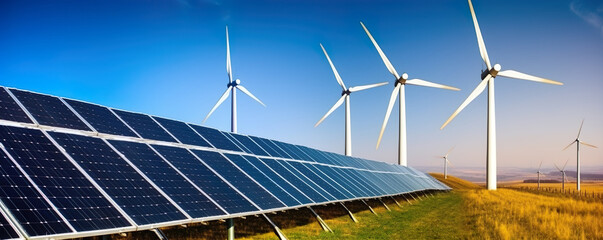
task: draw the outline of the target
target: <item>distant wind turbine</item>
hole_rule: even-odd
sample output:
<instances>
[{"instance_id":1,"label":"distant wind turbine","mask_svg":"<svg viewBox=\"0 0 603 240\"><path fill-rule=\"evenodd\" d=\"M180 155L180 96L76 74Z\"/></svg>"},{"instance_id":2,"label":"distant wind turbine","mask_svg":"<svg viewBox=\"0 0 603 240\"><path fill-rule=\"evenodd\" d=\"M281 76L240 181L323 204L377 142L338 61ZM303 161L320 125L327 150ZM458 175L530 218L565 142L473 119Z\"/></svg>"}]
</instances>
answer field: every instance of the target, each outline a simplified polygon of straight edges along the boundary
<instances>
[{"instance_id":1,"label":"distant wind turbine","mask_svg":"<svg viewBox=\"0 0 603 240\"><path fill-rule=\"evenodd\" d=\"M562 173L562 191L565 192L564 188L565 184L566 176L565 168L569 160L570 159L567 159L563 167L564 168L560 168L555 164L554 164L557 169Z\"/></svg>"},{"instance_id":2,"label":"distant wind turbine","mask_svg":"<svg viewBox=\"0 0 603 240\"><path fill-rule=\"evenodd\" d=\"M398 165L407 166L407 149L406 126L406 118L405 89L405 85L415 85L429 87L439 88L458 91L458 88L448 86L440 84L434 83L419 79L412 79L408 80L408 74L404 73L400 76L379 46L369 31L361 21L360 23L377 50L388 70L395 78L395 87L391 95L386 114L380 132L376 147L378 149L382 139L384 131L388 121L396 99L399 95L399 130L398 161Z\"/></svg>"},{"instance_id":3,"label":"distant wind turbine","mask_svg":"<svg viewBox=\"0 0 603 240\"><path fill-rule=\"evenodd\" d=\"M493 66L491 65L477 20L471 0L468 1L474 25L481 57L487 66L487 70L482 72L481 77L481 81L475 89L470 94L465 101L461 104L441 127L440 129L442 129L462 110L485 89L486 85L488 86L488 100L487 131L487 188L490 190L496 190L496 142L495 119L494 85L494 80L496 76L501 76L505 77L538 82L559 85L564 85L560 82L551 80L522 73L512 70L501 71L501 65L497 64Z\"/></svg>"},{"instance_id":4,"label":"distant wind turbine","mask_svg":"<svg viewBox=\"0 0 603 240\"><path fill-rule=\"evenodd\" d=\"M321 124L327 117L345 101L345 156L352 156L351 133L351 128L350 105L350 95L351 93L376 87L382 86L387 84L387 82L384 82L373 84L346 88L339 74L322 44L320 44L321 47L332 69L338 83L342 88L341 97L315 125L314 128Z\"/></svg>"},{"instance_id":5,"label":"distant wind turbine","mask_svg":"<svg viewBox=\"0 0 603 240\"><path fill-rule=\"evenodd\" d=\"M543 160L541 160L537 173L538 175L537 180L538 182L537 189L540 190L540 176L542 172L540 171Z\"/></svg>"},{"instance_id":6,"label":"distant wind turbine","mask_svg":"<svg viewBox=\"0 0 603 240\"><path fill-rule=\"evenodd\" d=\"M595 146L587 143L579 139L584 121L583 119L580 128L578 134L575 140L571 142L568 146L567 146L562 150L565 150L575 143L578 143L576 144L577 150L577 190L580 191L581 172L580 163L580 144L594 148L598 148Z\"/></svg>"},{"instance_id":7,"label":"distant wind turbine","mask_svg":"<svg viewBox=\"0 0 603 240\"><path fill-rule=\"evenodd\" d=\"M227 87L227 89L223 94L218 101L211 110L203 121L204 122L208 119L213 112L227 99L230 93L232 93L231 104L231 132L237 133L237 113L236 94L236 90L238 89L250 97L258 102L265 107L265 104L256 97L244 87L240 85L241 83L240 79L233 80L230 56L229 37L228 32L228 28L226 25L226 33L227 55L226 68L229 80Z\"/></svg>"},{"instance_id":8,"label":"distant wind turbine","mask_svg":"<svg viewBox=\"0 0 603 240\"><path fill-rule=\"evenodd\" d=\"M440 156L439 158L443 158L444 160L444 178L447 179L447 172L448 164L452 165L452 163L448 160L448 156L450 152L454 149L454 147L450 149L444 156Z\"/></svg>"}]
</instances>

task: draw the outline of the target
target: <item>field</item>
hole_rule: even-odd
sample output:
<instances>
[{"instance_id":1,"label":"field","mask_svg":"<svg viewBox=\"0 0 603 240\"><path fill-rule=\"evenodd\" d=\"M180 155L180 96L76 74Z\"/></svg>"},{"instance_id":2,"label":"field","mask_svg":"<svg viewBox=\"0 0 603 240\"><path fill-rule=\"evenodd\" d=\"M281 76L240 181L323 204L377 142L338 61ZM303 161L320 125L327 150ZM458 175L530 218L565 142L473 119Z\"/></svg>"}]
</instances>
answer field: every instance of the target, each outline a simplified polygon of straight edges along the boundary
<instances>
[{"instance_id":1,"label":"field","mask_svg":"<svg viewBox=\"0 0 603 240\"><path fill-rule=\"evenodd\" d=\"M581 182L581 191L588 193L603 193L603 182ZM510 182L512 183L498 184L505 187L514 188L528 188L537 189L537 183ZM562 185L561 183L540 183L541 188L554 189L561 189ZM566 182L565 187L565 191L576 191L576 182Z\"/></svg>"},{"instance_id":2,"label":"field","mask_svg":"<svg viewBox=\"0 0 603 240\"><path fill-rule=\"evenodd\" d=\"M324 232L308 209L295 210L269 215L274 222L281 227L285 235L290 239L603 239L603 205L602 201L584 200L559 193L533 192L508 188L500 188L496 191L488 191L477 185L451 176L445 181L440 174L431 174L455 189L450 192L437 194L432 197L424 197L419 201L406 202L404 198L397 198L402 207L398 207L393 199L383 199L392 211L388 211L379 201L368 201L378 215L372 214L362 202L351 202L346 204L360 222L354 223L340 205L332 205L313 208L321 216L334 232ZM226 239L225 223L219 222L212 222L207 225L190 226L186 228L176 228L163 230L169 239ZM237 239L277 239L268 224L261 217L249 217L245 219L237 219L235 227ZM154 238L151 232L130 234L125 238L117 239L145 239ZM588 186L593 189L600 189L600 185Z\"/></svg>"}]
</instances>

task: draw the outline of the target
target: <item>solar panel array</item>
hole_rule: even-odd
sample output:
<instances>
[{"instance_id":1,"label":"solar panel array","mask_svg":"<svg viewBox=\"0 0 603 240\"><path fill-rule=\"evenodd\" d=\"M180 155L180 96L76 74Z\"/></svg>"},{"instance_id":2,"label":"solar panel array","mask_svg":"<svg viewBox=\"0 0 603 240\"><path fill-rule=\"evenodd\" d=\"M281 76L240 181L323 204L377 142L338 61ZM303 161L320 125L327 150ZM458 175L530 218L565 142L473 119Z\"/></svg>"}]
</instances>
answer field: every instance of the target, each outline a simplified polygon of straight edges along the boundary
<instances>
[{"instance_id":1,"label":"solar panel array","mask_svg":"<svg viewBox=\"0 0 603 240\"><path fill-rule=\"evenodd\" d=\"M0 239L25 238L39 239L50 238L68 238L99 235L243 216L335 202L399 195L404 193L427 190L445 190L450 189L431 177L412 168L346 156L264 138L231 133L174 120L110 108L80 101L9 88L0 87Z\"/></svg>"}]
</instances>

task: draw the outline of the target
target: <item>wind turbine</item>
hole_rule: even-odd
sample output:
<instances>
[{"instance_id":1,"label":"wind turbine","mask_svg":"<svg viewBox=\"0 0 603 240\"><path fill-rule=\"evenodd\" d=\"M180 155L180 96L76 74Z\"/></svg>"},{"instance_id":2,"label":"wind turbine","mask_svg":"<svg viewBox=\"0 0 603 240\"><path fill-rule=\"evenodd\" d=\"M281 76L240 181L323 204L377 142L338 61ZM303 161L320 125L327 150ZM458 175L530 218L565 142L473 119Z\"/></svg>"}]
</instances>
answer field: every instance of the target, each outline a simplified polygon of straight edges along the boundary
<instances>
[{"instance_id":1,"label":"wind turbine","mask_svg":"<svg viewBox=\"0 0 603 240\"><path fill-rule=\"evenodd\" d=\"M463 109L474 99L483 92L487 84L488 87L488 98L487 129L487 186L488 190L496 190L496 142L495 119L494 85L494 79L498 76L538 82L559 85L563 85L562 83L555 81L522 73L512 70L501 71L501 65L497 64L493 66L491 65L473 7L471 0L468 0L469 5L476 33L480 54L487 67L487 70L482 72L481 77L481 81L475 89L470 94L465 101L461 104L441 127L440 129L442 129Z\"/></svg>"},{"instance_id":2,"label":"wind turbine","mask_svg":"<svg viewBox=\"0 0 603 240\"><path fill-rule=\"evenodd\" d=\"M443 156L442 156L438 158L443 158L444 160L444 178L447 179L447 170L448 164L452 165L452 163L448 160L448 156L450 152L454 149L454 147L452 148Z\"/></svg>"},{"instance_id":3,"label":"wind turbine","mask_svg":"<svg viewBox=\"0 0 603 240\"><path fill-rule=\"evenodd\" d=\"M244 87L241 84L240 78L233 81L232 67L231 69L230 51L229 42L228 28L226 25L226 33L227 55L226 68L228 76L229 82L226 90L211 110L203 121L204 123L216 109L222 103L227 99L230 93L232 93L231 104L231 132L237 133L237 113L236 94L236 90L238 89L250 97L258 102L265 107L265 104L256 97Z\"/></svg>"},{"instance_id":4,"label":"wind turbine","mask_svg":"<svg viewBox=\"0 0 603 240\"><path fill-rule=\"evenodd\" d=\"M322 44L320 44L321 47L332 69L338 83L342 88L341 98L337 101L327 113L316 123L314 127L317 127L322 122L336 109L345 101L345 156L352 156L351 133L351 128L350 105L350 95L351 93L376 87L388 84L384 82L373 84L346 88L339 74Z\"/></svg>"},{"instance_id":5,"label":"wind turbine","mask_svg":"<svg viewBox=\"0 0 603 240\"><path fill-rule=\"evenodd\" d=\"M434 83L419 79L412 79L408 80L408 74L404 73L400 76L379 46L369 31L361 21L360 23L377 50L388 70L395 78L394 90L392 92L385 117L380 132L376 147L378 149L383 136L384 131L388 121L396 99L399 95L399 130L398 165L407 166L407 149L406 126L406 118L405 89L405 85L414 85L454 90L458 91L460 89L440 84Z\"/></svg>"},{"instance_id":6,"label":"wind turbine","mask_svg":"<svg viewBox=\"0 0 603 240\"><path fill-rule=\"evenodd\" d=\"M556 164L554 164L557 169L562 173L562 191L565 192L564 188L565 184L566 176L565 168L569 160L570 159L567 159L563 167L563 168L560 169Z\"/></svg>"},{"instance_id":7,"label":"wind turbine","mask_svg":"<svg viewBox=\"0 0 603 240\"><path fill-rule=\"evenodd\" d=\"M540 171L543 160L542 159L539 165L538 172L537 170L538 178L537 176L538 182L537 189L540 190L540 176L542 172Z\"/></svg>"},{"instance_id":8,"label":"wind turbine","mask_svg":"<svg viewBox=\"0 0 603 240\"><path fill-rule=\"evenodd\" d=\"M580 128L578 134L575 140L571 142L568 146L563 149L564 150L565 150L575 143L578 143L576 144L577 150L577 190L580 191L580 181L581 177L580 162L580 144L594 148L598 148L596 146L589 144L579 139L584 121L583 119Z\"/></svg>"}]
</instances>

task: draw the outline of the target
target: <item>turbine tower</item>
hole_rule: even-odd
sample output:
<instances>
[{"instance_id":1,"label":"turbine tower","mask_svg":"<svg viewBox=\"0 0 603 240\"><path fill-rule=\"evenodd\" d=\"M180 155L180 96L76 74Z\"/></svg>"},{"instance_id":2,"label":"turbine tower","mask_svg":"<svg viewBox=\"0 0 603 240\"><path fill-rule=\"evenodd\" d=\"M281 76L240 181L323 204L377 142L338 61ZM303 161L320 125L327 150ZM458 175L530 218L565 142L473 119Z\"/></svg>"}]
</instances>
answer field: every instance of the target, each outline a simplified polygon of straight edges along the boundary
<instances>
[{"instance_id":1,"label":"turbine tower","mask_svg":"<svg viewBox=\"0 0 603 240\"><path fill-rule=\"evenodd\" d=\"M563 168L560 169L556 164L554 164L557 169L562 173L562 191L565 192L564 188L565 184L566 176L565 168L569 160L570 159L567 159L563 167Z\"/></svg>"},{"instance_id":2,"label":"turbine tower","mask_svg":"<svg viewBox=\"0 0 603 240\"><path fill-rule=\"evenodd\" d=\"M578 134L575 140L571 142L568 146L567 146L562 150L565 150L575 143L578 143L576 144L577 150L577 190L580 191L581 170L580 165L580 144L594 148L598 148L596 146L589 144L579 139L584 121L583 119L580 128Z\"/></svg>"},{"instance_id":3,"label":"turbine tower","mask_svg":"<svg viewBox=\"0 0 603 240\"><path fill-rule=\"evenodd\" d=\"M406 126L406 118L405 89L405 85L414 85L454 90L458 91L460 89L440 84L434 83L419 79L412 79L408 80L408 74L404 73L400 76L379 46L369 31L361 21L360 23L377 50L388 70L395 78L394 90L392 92L385 117L380 132L376 147L378 150L386 126L397 97L399 97L399 130L398 161L398 165L407 166L407 149Z\"/></svg>"},{"instance_id":4,"label":"turbine tower","mask_svg":"<svg viewBox=\"0 0 603 240\"><path fill-rule=\"evenodd\" d=\"M265 104L256 97L244 87L241 84L240 78L233 81L232 67L231 69L230 51L229 42L228 28L226 25L226 35L227 53L226 68L228 76L229 82L226 90L214 106L203 121L204 122L208 119L213 112L227 99L230 93L232 94L231 103L231 132L237 133L237 115L236 92L237 89L241 91L250 97L258 102L265 107Z\"/></svg>"},{"instance_id":5,"label":"turbine tower","mask_svg":"<svg viewBox=\"0 0 603 240\"><path fill-rule=\"evenodd\" d=\"M441 127L440 129L442 129L463 109L474 99L483 92L486 86L488 86L488 102L487 125L487 186L488 190L496 190L496 142L495 119L494 85L494 79L498 76L538 82L559 85L563 85L562 83L555 81L522 73L512 70L501 71L501 65L497 64L493 66L491 65L476 17L471 0L468 0L469 5L476 33L480 54L487 67L487 70L482 72L481 77L481 81L475 89L470 94L465 101L461 104Z\"/></svg>"},{"instance_id":6,"label":"turbine tower","mask_svg":"<svg viewBox=\"0 0 603 240\"><path fill-rule=\"evenodd\" d=\"M538 186L537 184L537 189L540 190L540 176L542 172L540 171L543 160L541 160L537 173L538 175L537 180Z\"/></svg>"},{"instance_id":7,"label":"turbine tower","mask_svg":"<svg viewBox=\"0 0 603 240\"><path fill-rule=\"evenodd\" d=\"M345 156L352 156L351 133L351 128L350 105L350 95L351 93L376 87L382 86L387 84L387 82L384 82L373 84L346 88L339 74L322 44L320 44L321 47L332 69L338 83L342 88L341 98L337 101L327 113L316 123L314 127L317 127L322 122L336 109L345 101Z\"/></svg>"},{"instance_id":8,"label":"turbine tower","mask_svg":"<svg viewBox=\"0 0 603 240\"><path fill-rule=\"evenodd\" d=\"M444 160L444 179L447 179L447 170L448 164L452 165L452 163L448 160L448 156L450 152L454 149L454 147L452 148L443 156L442 156L438 158L443 158Z\"/></svg>"}]
</instances>

